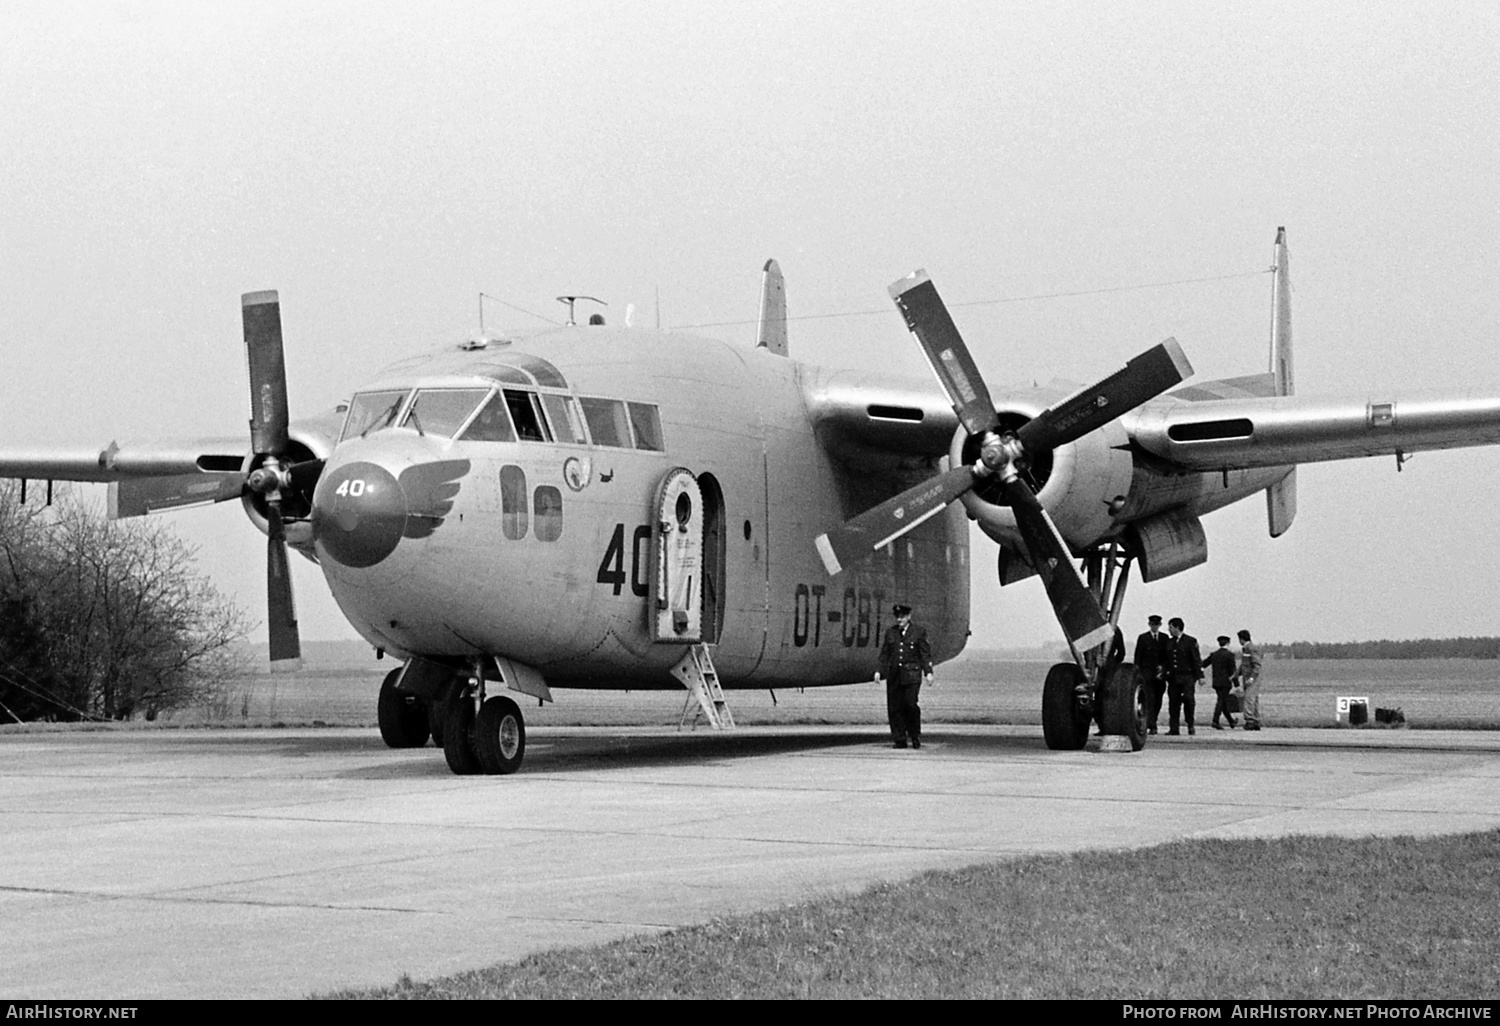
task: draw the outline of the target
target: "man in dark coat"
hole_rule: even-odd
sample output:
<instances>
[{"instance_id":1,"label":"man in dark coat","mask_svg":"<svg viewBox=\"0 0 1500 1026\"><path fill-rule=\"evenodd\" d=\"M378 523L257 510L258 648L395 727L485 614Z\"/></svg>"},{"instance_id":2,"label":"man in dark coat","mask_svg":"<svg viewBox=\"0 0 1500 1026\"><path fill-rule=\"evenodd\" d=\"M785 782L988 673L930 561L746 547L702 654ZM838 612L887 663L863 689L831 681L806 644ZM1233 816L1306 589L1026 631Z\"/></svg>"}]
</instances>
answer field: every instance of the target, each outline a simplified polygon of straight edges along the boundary
<instances>
[{"instance_id":1,"label":"man in dark coat","mask_svg":"<svg viewBox=\"0 0 1500 1026\"><path fill-rule=\"evenodd\" d=\"M1162 618L1154 614L1148 617L1148 631L1138 636L1134 654L1134 662L1146 698L1148 734L1157 734L1157 726L1163 698L1166 690L1166 661L1170 640L1169 636L1161 630Z\"/></svg>"},{"instance_id":2,"label":"man in dark coat","mask_svg":"<svg viewBox=\"0 0 1500 1026\"><path fill-rule=\"evenodd\" d=\"M1212 687L1216 693L1216 700L1212 721L1213 729L1222 729L1220 722L1221 713L1225 716L1231 729L1236 726L1232 708L1229 702L1229 696L1236 670L1236 659L1228 647L1230 640L1229 636L1219 636L1217 640L1219 647L1205 658L1204 663L1205 668L1211 668Z\"/></svg>"},{"instance_id":3,"label":"man in dark coat","mask_svg":"<svg viewBox=\"0 0 1500 1026\"><path fill-rule=\"evenodd\" d=\"M888 715L894 747L921 749L921 727L918 695L922 682L932 683L933 667L925 629L911 623L911 608L904 604L895 604L892 610L897 622L887 630L879 655L879 667L875 675L875 681L886 680Z\"/></svg>"},{"instance_id":4,"label":"man in dark coat","mask_svg":"<svg viewBox=\"0 0 1500 1026\"><path fill-rule=\"evenodd\" d=\"M1166 668L1169 709L1169 735L1179 735L1179 715L1184 712L1188 735L1194 734L1195 687L1203 677L1203 661L1197 639L1184 633L1185 623L1180 617L1173 617L1168 622L1170 636Z\"/></svg>"}]
</instances>

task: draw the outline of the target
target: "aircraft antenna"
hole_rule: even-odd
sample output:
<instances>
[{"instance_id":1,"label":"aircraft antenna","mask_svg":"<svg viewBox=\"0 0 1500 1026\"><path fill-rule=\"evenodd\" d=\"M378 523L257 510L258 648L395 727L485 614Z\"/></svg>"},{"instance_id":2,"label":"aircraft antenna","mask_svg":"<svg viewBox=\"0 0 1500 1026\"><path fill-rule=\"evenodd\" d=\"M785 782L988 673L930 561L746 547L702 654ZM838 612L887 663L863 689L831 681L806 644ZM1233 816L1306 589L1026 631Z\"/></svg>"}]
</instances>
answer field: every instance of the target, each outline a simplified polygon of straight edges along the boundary
<instances>
[{"instance_id":1,"label":"aircraft antenna","mask_svg":"<svg viewBox=\"0 0 1500 1026\"><path fill-rule=\"evenodd\" d=\"M568 307L568 313L567 326L576 326L575 307L577 301L584 300L597 303L602 306L609 305L604 301L591 296L577 295L564 295L556 297L557 301Z\"/></svg>"}]
</instances>

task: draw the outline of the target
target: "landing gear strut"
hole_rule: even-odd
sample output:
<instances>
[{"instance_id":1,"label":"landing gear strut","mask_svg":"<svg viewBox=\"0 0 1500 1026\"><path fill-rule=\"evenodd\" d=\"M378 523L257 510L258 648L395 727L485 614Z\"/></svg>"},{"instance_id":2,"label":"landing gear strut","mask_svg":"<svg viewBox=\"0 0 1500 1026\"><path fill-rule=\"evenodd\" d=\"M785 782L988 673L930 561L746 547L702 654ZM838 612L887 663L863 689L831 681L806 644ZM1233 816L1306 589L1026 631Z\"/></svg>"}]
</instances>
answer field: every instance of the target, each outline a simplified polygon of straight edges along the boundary
<instances>
[{"instance_id":1,"label":"landing gear strut","mask_svg":"<svg viewBox=\"0 0 1500 1026\"><path fill-rule=\"evenodd\" d=\"M1074 651L1075 662L1057 663L1050 669L1044 685L1042 713L1044 737L1050 750L1078 750L1085 746L1090 723L1096 720L1103 734L1126 736L1135 752L1145 746L1147 717L1145 691L1133 667L1112 640L1085 652ZM1108 546L1091 550L1084 555L1084 569L1088 587L1106 614L1111 627L1117 628L1129 575L1131 556L1123 554L1117 541Z\"/></svg>"}]
</instances>

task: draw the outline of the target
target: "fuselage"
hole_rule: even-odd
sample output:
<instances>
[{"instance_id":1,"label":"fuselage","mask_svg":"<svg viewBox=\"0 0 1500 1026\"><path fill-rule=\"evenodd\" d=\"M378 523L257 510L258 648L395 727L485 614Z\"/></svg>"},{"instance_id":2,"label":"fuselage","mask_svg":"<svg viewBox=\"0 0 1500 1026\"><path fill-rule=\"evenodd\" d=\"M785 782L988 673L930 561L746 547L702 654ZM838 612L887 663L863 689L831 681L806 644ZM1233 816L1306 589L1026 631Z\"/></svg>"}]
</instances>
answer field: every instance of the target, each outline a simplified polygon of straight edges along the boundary
<instances>
[{"instance_id":1,"label":"fuselage","mask_svg":"<svg viewBox=\"0 0 1500 1026\"><path fill-rule=\"evenodd\" d=\"M813 435L800 366L788 358L701 338L591 326L570 327L474 349L450 349L394 365L355 394L355 412L324 468L314 498L314 545L332 594L349 620L371 644L400 654L446 657L497 654L535 666L554 687L680 687L667 670L682 657L682 645L654 643L647 630L653 502L664 476L681 467L697 476L707 509L704 625L722 683L731 688L811 686L869 680L892 602L909 603L928 626L935 659L953 658L968 635L968 526L958 506L928 522L852 572L831 580L816 555L812 538L890 487L835 461ZM498 430L480 424L503 410L510 422Z\"/></svg>"}]
</instances>

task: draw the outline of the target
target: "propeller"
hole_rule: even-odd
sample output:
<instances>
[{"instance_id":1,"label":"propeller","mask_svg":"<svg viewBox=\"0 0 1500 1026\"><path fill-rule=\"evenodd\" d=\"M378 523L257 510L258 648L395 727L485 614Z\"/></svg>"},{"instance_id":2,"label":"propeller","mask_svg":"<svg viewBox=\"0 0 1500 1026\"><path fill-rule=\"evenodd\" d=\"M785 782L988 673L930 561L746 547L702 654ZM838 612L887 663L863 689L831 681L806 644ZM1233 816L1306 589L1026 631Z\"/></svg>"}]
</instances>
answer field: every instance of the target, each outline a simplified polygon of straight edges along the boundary
<instances>
[{"instance_id":1,"label":"propeller","mask_svg":"<svg viewBox=\"0 0 1500 1026\"><path fill-rule=\"evenodd\" d=\"M283 463L290 454L286 380L278 292L271 290L242 295L242 315L251 391L250 433L253 451L262 462L246 479L247 488L264 496L267 508L267 559L269 652L272 666L294 667L300 659L300 642L286 546L282 507L285 496L292 493L308 474L308 463Z\"/></svg>"},{"instance_id":2,"label":"propeller","mask_svg":"<svg viewBox=\"0 0 1500 1026\"><path fill-rule=\"evenodd\" d=\"M957 467L905 491L816 539L815 544L831 576L850 563L864 558L933 517L985 478L996 477L1014 514L1031 563L1037 571L1069 643L1081 652L1109 640L1113 632L1096 598L1089 592L1057 527L1018 469L1036 456L1090 433L1184 380L1193 371L1177 342L1171 338L1129 361L1124 368L1042 412L1015 432L998 432L1000 421L988 390L969 351L928 275L920 270L890 286L890 292L954 408L966 432L979 438L979 457L974 465Z\"/></svg>"}]
</instances>

